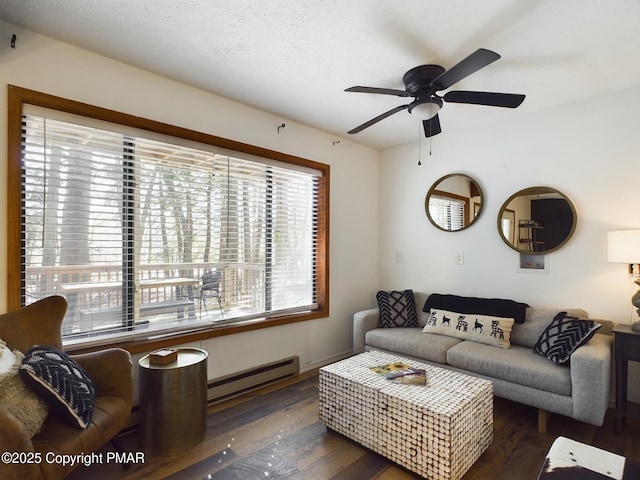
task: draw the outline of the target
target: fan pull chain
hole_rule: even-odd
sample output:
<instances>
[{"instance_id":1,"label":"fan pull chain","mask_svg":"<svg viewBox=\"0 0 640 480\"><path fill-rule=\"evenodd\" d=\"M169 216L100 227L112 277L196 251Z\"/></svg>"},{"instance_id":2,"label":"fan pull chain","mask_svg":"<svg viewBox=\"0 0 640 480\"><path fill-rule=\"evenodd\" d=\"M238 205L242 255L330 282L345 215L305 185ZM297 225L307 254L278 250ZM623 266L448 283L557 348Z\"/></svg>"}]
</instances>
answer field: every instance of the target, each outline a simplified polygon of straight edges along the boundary
<instances>
[{"instance_id":1,"label":"fan pull chain","mask_svg":"<svg viewBox=\"0 0 640 480\"><path fill-rule=\"evenodd\" d=\"M418 122L418 141L419 151L418 162L418 166L420 166L422 165L421 160L421 135L420 128L421 122Z\"/></svg>"},{"instance_id":2,"label":"fan pull chain","mask_svg":"<svg viewBox=\"0 0 640 480\"><path fill-rule=\"evenodd\" d=\"M422 165L421 160L421 134L423 123L419 121L418 126L418 140L419 152L418 165L420 166ZM429 156L432 156L432 124L430 121L429 126Z\"/></svg>"}]
</instances>

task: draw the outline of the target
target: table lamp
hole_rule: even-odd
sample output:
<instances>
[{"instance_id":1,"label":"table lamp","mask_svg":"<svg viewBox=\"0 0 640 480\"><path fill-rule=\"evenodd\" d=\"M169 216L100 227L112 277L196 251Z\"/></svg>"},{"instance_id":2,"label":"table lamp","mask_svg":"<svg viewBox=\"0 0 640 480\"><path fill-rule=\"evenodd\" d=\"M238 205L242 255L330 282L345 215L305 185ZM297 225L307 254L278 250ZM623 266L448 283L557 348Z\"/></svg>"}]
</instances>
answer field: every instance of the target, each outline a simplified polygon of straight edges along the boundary
<instances>
[{"instance_id":1,"label":"table lamp","mask_svg":"<svg viewBox=\"0 0 640 480\"><path fill-rule=\"evenodd\" d=\"M636 278L635 283L640 287L640 229L623 230L609 231L607 235L608 243L608 261L614 263L624 263L629 265L629 270L632 276ZM632 304L637 308L636 312L640 317L640 289L631 297ZM631 326L632 330L640 333L640 320L636 320Z\"/></svg>"}]
</instances>

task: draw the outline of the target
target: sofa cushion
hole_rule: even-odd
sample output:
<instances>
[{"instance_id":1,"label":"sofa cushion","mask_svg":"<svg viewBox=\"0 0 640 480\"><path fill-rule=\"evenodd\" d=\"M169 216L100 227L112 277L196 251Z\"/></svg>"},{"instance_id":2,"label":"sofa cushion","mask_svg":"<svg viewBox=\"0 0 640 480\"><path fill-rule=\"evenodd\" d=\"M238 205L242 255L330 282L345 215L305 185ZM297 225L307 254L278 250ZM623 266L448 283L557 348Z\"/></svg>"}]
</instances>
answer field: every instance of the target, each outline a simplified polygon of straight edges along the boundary
<instances>
[{"instance_id":1,"label":"sofa cushion","mask_svg":"<svg viewBox=\"0 0 640 480\"><path fill-rule=\"evenodd\" d=\"M590 340L601 325L591 320L583 320L567 316L567 312L564 311L557 314L553 320L543 332L540 336L534 348L534 352L546 357L557 364L563 364L569 361L571 356L576 349Z\"/></svg>"},{"instance_id":2,"label":"sofa cushion","mask_svg":"<svg viewBox=\"0 0 640 480\"><path fill-rule=\"evenodd\" d=\"M366 345L370 347L376 348L396 353L400 355L407 355L416 358L439 363L446 363L446 353L448 349L462 341L456 338L432 334L423 334L419 328L401 328L387 329L380 328L371 330L366 333Z\"/></svg>"},{"instance_id":3,"label":"sofa cushion","mask_svg":"<svg viewBox=\"0 0 640 480\"><path fill-rule=\"evenodd\" d=\"M423 307L423 312L428 312L432 309L438 309L459 312L463 314L479 314L500 317L513 318L517 324L525 322L527 304L506 299L469 297L446 294L431 294L427 299Z\"/></svg>"},{"instance_id":4,"label":"sofa cushion","mask_svg":"<svg viewBox=\"0 0 640 480\"><path fill-rule=\"evenodd\" d=\"M501 350L496 354L496 349L488 345L475 342L465 341L447 350L447 363L452 366L461 369L544 391L567 396L572 395L570 369L550 362L545 358L533 352L531 348L514 345L509 349Z\"/></svg>"},{"instance_id":5,"label":"sofa cushion","mask_svg":"<svg viewBox=\"0 0 640 480\"><path fill-rule=\"evenodd\" d=\"M425 312L421 309L429 295L423 292L413 291L414 298L416 305L416 309L418 320L418 326L424 327L429 316L429 312Z\"/></svg>"},{"instance_id":6,"label":"sofa cushion","mask_svg":"<svg viewBox=\"0 0 640 480\"><path fill-rule=\"evenodd\" d=\"M415 302L412 289L402 291L379 291L376 295L379 311L380 309L379 326L383 328L400 327L418 327L418 322Z\"/></svg>"},{"instance_id":7,"label":"sofa cushion","mask_svg":"<svg viewBox=\"0 0 640 480\"><path fill-rule=\"evenodd\" d=\"M536 308L527 308L526 319L525 323L514 325L511 334L511 343L533 348L537 342L542 333L552 321L559 311L558 309ZM564 309L568 316L584 319L588 318L588 314L584 309Z\"/></svg>"},{"instance_id":8,"label":"sofa cushion","mask_svg":"<svg viewBox=\"0 0 640 480\"><path fill-rule=\"evenodd\" d=\"M483 343L504 348L509 348L510 344L510 333L514 322L514 318L507 318L474 314L464 314L443 310L431 309L430 316L422 331L426 333L431 333L456 337L462 339Z\"/></svg>"},{"instance_id":9,"label":"sofa cushion","mask_svg":"<svg viewBox=\"0 0 640 480\"><path fill-rule=\"evenodd\" d=\"M35 345L27 353L20 367L20 374L25 383L68 423L82 429L87 428L93 415L96 393L95 385L80 365L63 352L53 347L39 345Z\"/></svg>"}]
</instances>

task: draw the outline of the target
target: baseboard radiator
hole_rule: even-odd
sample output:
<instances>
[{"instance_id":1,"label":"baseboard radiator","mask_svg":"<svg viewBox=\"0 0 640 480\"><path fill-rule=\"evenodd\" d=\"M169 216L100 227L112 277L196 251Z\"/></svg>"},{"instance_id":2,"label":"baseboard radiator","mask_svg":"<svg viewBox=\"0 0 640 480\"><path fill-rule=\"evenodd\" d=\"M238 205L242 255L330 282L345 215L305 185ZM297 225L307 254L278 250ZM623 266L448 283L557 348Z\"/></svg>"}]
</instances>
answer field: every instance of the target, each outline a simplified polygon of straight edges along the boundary
<instances>
[{"instance_id":1,"label":"baseboard radiator","mask_svg":"<svg viewBox=\"0 0 640 480\"><path fill-rule=\"evenodd\" d=\"M208 384L208 402L211 404L232 398L285 379L295 377L300 373L299 359L298 355L262 365L210 381Z\"/></svg>"}]
</instances>

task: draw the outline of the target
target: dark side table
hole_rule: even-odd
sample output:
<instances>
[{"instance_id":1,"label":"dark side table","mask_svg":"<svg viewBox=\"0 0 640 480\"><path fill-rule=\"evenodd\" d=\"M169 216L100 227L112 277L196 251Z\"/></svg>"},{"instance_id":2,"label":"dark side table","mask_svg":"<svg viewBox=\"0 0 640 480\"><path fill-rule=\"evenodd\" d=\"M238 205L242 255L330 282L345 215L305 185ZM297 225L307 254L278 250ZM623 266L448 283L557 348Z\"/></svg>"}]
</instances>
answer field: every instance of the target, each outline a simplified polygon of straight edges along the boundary
<instances>
[{"instance_id":1,"label":"dark side table","mask_svg":"<svg viewBox=\"0 0 640 480\"><path fill-rule=\"evenodd\" d=\"M139 403L141 419L141 444L145 452L157 456L169 456L188 451L204 439L207 425L207 352L201 349L184 347L177 349L177 357L175 361L162 365L151 364L149 354L139 360Z\"/></svg>"},{"instance_id":2,"label":"dark side table","mask_svg":"<svg viewBox=\"0 0 640 480\"><path fill-rule=\"evenodd\" d=\"M628 365L628 361L633 361L640 362L640 333L633 331L629 325L618 325L613 328L615 349L615 367L616 389L616 413L615 430L618 434L621 430L624 416L640 418L640 406L627 401Z\"/></svg>"}]
</instances>

